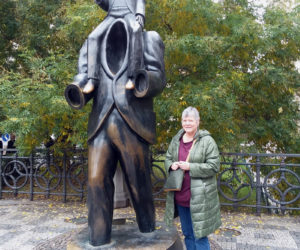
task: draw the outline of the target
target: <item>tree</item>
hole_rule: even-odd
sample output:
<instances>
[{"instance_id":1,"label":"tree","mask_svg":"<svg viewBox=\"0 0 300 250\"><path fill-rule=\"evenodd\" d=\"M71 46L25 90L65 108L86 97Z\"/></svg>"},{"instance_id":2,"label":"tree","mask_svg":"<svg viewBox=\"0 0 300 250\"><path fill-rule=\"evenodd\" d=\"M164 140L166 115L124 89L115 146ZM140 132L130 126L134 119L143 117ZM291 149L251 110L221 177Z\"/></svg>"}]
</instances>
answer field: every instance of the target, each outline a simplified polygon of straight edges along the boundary
<instances>
[{"instance_id":1,"label":"tree","mask_svg":"<svg viewBox=\"0 0 300 250\"><path fill-rule=\"evenodd\" d=\"M6 0L8 1L1 1L0 6L0 42L1 40L0 47L0 65L3 65L8 66L8 64L12 64L13 57L14 53L14 49L16 45L12 42L15 37L17 36L19 24L16 18L16 4L15 2L11 0Z\"/></svg>"},{"instance_id":2,"label":"tree","mask_svg":"<svg viewBox=\"0 0 300 250\"><path fill-rule=\"evenodd\" d=\"M243 150L240 144L254 142L255 146L253 150L264 150L268 148L284 152L299 152L300 141L296 123L299 118L299 111L297 103L293 101L299 86L299 73L296 69L294 62L299 60L299 8L295 8L288 12L278 7L270 7L260 19L255 14L255 7L244 0L227 0L217 3L207 0L147 0L146 19L146 30L157 30L166 44L165 58L167 77L167 87L159 98L155 98L155 108L157 115L158 144L154 147L165 149L171 138L180 127L180 115L183 109L190 105L198 108L201 116L201 127L209 129L222 151ZM49 138L53 134L58 138L55 145L56 149L78 144L86 147L86 128L90 105L79 111L73 111L67 104L63 95L64 89L72 80L75 73L79 50L87 36L103 19L106 13L90 0L64 1L25 0L13 1L0 2L1 26L1 43L0 58L1 62L0 85L0 116L3 120L0 124L0 131L13 132L17 134L17 142L19 147L32 149ZM2 37L3 32L11 35ZM8 63L7 58L14 59ZM8 12L6 5L10 6Z\"/></svg>"},{"instance_id":3,"label":"tree","mask_svg":"<svg viewBox=\"0 0 300 250\"><path fill-rule=\"evenodd\" d=\"M6 118L0 125L0 131L13 132L17 134L17 141L18 147L30 150L44 142L53 134L58 138L56 145L57 149L85 142L85 133L87 121L87 111L75 112L68 107L63 95L65 86L71 82L75 73L79 49L87 35L104 15L98 12L97 7L87 1L77 1L77 3L64 2L53 0L47 2L39 0L18 1L15 17L20 25L21 33L11 41L19 45L14 56L16 68L2 64L2 70L0 82L0 95L3 114Z\"/></svg>"},{"instance_id":4,"label":"tree","mask_svg":"<svg viewBox=\"0 0 300 250\"><path fill-rule=\"evenodd\" d=\"M155 21L152 27L158 26L165 38L166 50L166 63L168 84L160 99L156 100L156 110L159 115L158 138L159 146L166 148L166 144L180 126L180 115L183 109L190 105L195 106L199 109L202 121L201 126L209 130L217 141L222 151L242 150L241 143L254 142L254 150L275 150L287 152L299 152L299 136L296 123L299 118L298 104L294 102L296 90L299 89L299 74L295 67L294 62L299 59L299 17L299 10L295 8L287 15L286 10L275 8L268 8L263 18L263 22L259 22L254 14L254 7L244 1L225 1L220 4L216 4L210 1L156 1L153 5L153 17L163 16L161 26Z\"/></svg>"}]
</instances>

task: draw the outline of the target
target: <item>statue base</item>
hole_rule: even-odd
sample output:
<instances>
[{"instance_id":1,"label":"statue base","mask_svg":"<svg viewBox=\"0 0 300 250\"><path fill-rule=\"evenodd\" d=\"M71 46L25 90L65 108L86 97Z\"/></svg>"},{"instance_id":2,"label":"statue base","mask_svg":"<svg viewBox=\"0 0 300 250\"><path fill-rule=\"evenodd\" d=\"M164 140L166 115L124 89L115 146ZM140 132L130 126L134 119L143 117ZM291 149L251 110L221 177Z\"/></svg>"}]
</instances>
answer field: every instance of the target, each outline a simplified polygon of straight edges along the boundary
<instances>
[{"instance_id":1,"label":"statue base","mask_svg":"<svg viewBox=\"0 0 300 250\"><path fill-rule=\"evenodd\" d=\"M67 250L100 250L104 249L115 250L123 249L129 250L133 249L146 250L183 250L184 248L181 240L179 236L175 227L170 228L166 227L164 223L160 222L156 223L156 230L150 233L141 233L138 228L137 224L133 220L125 219L118 219L113 222L112 231L111 241L109 244L98 246L93 246L89 244L88 235L88 228L84 229L77 234L68 242L67 246Z\"/></svg>"}]
</instances>

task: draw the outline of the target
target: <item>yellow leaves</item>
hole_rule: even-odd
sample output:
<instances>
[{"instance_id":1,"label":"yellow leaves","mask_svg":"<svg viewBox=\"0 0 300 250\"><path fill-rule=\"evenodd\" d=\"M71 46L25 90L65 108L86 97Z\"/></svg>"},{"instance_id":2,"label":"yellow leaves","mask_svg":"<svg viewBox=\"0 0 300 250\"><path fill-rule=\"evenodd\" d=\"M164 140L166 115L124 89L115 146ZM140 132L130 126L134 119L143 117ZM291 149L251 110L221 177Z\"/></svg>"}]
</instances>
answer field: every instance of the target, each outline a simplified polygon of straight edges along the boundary
<instances>
[{"instance_id":1,"label":"yellow leaves","mask_svg":"<svg viewBox=\"0 0 300 250\"><path fill-rule=\"evenodd\" d=\"M161 226L156 226L155 229L157 230L161 229Z\"/></svg>"},{"instance_id":2,"label":"yellow leaves","mask_svg":"<svg viewBox=\"0 0 300 250\"><path fill-rule=\"evenodd\" d=\"M184 99L184 96L182 96L179 98L180 102L179 101L180 106L184 106L188 104L187 103Z\"/></svg>"},{"instance_id":3,"label":"yellow leaves","mask_svg":"<svg viewBox=\"0 0 300 250\"><path fill-rule=\"evenodd\" d=\"M162 0L161 2L164 8L166 8L167 4L168 4L168 0Z\"/></svg>"},{"instance_id":4,"label":"yellow leaves","mask_svg":"<svg viewBox=\"0 0 300 250\"><path fill-rule=\"evenodd\" d=\"M187 105L186 101L181 101L180 104L180 106L183 106Z\"/></svg>"},{"instance_id":5,"label":"yellow leaves","mask_svg":"<svg viewBox=\"0 0 300 250\"><path fill-rule=\"evenodd\" d=\"M243 72L239 71L233 71L232 74L231 78L233 79L231 80L244 80L245 74Z\"/></svg>"},{"instance_id":6,"label":"yellow leaves","mask_svg":"<svg viewBox=\"0 0 300 250\"><path fill-rule=\"evenodd\" d=\"M280 115L283 111L283 108L281 107L279 109L278 107L278 112Z\"/></svg>"},{"instance_id":7,"label":"yellow leaves","mask_svg":"<svg viewBox=\"0 0 300 250\"><path fill-rule=\"evenodd\" d=\"M18 118L14 117L10 118L9 119L9 120L14 122L20 120Z\"/></svg>"},{"instance_id":8,"label":"yellow leaves","mask_svg":"<svg viewBox=\"0 0 300 250\"><path fill-rule=\"evenodd\" d=\"M64 131L62 133L63 136L70 134L68 132Z\"/></svg>"},{"instance_id":9,"label":"yellow leaves","mask_svg":"<svg viewBox=\"0 0 300 250\"><path fill-rule=\"evenodd\" d=\"M28 102L24 102L20 104L20 107L25 108L31 104Z\"/></svg>"},{"instance_id":10,"label":"yellow leaves","mask_svg":"<svg viewBox=\"0 0 300 250\"><path fill-rule=\"evenodd\" d=\"M62 105L68 107L69 107L67 102L65 101L67 100L61 99L57 99L52 101L54 103L52 104L57 104Z\"/></svg>"},{"instance_id":11,"label":"yellow leaves","mask_svg":"<svg viewBox=\"0 0 300 250\"><path fill-rule=\"evenodd\" d=\"M47 126L49 127L47 128L53 128L55 125L55 120L54 120L52 115L45 114L41 117L43 121L46 125Z\"/></svg>"},{"instance_id":12,"label":"yellow leaves","mask_svg":"<svg viewBox=\"0 0 300 250\"><path fill-rule=\"evenodd\" d=\"M247 51L243 50L244 51L240 51L240 58L245 60L249 58L249 53Z\"/></svg>"},{"instance_id":13,"label":"yellow leaves","mask_svg":"<svg viewBox=\"0 0 300 250\"><path fill-rule=\"evenodd\" d=\"M228 25L224 24L220 24L220 30L221 34L225 35L225 36L229 35L231 30L230 29Z\"/></svg>"},{"instance_id":14,"label":"yellow leaves","mask_svg":"<svg viewBox=\"0 0 300 250\"><path fill-rule=\"evenodd\" d=\"M49 204L48 207L51 208L53 207L53 204Z\"/></svg>"},{"instance_id":15,"label":"yellow leaves","mask_svg":"<svg viewBox=\"0 0 300 250\"><path fill-rule=\"evenodd\" d=\"M203 95L202 97L204 100L208 100L212 99L212 97L207 95Z\"/></svg>"},{"instance_id":16,"label":"yellow leaves","mask_svg":"<svg viewBox=\"0 0 300 250\"><path fill-rule=\"evenodd\" d=\"M185 61L188 62L190 61L191 57L188 53L185 57Z\"/></svg>"},{"instance_id":17,"label":"yellow leaves","mask_svg":"<svg viewBox=\"0 0 300 250\"><path fill-rule=\"evenodd\" d=\"M30 148L36 146L37 144L37 139L30 136L32 135L29 134L27 135L26 135L24 139L24 143L25 145L29 145Z\"/></svg>"},{"instance_id":18,"label":"yellow leaves","mask_svg":"<svg viewBox=\"0 0 300 250\"><path fill-rule=\"evenodd\" d=\"M82 22L82 17L78 16L74 16L73 18L73 22Z\"/></svg>"},{"instance_id":19,"label":"yellow leaves","mask_svg":"<svg viewBox=\"0 0 300 250\"><path fill-rule=\"evenodd\" d=\"M226 128L226 132L233 134L234 134L234 131L231 129Z\"/></svg>"},{"instance_id":20,"label":"yellow leaves","mask_svg":"<svg viewBox=\"0 0 300 250\"><path fill-rule=\"evenodd\" d=\"M71 218L67 217L65 217L64 221L67 222L71 222Z\"/></svg>"}]
</instances>

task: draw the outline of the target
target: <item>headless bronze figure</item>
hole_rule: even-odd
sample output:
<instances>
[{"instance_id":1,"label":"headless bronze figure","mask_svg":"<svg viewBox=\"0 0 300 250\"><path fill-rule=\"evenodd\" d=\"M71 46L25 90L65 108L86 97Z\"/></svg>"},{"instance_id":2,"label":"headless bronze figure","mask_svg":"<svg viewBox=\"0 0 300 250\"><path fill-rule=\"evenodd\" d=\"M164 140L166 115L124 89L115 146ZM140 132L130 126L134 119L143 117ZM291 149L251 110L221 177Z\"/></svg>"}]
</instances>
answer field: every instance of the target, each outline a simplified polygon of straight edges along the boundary
<instances>
[{"instance_id":1,"label":"headless bronze figure","mask_svg":"<svg viewBox=\"0 0 300 250\"><path fill-rule=\"evenodd\" d=\"M153 110L153 97L160 93L165 86L164 45L159 35L155 31L142 32L144 17L145 4L144 0L97 0L98 5L109 12L104 20L88 37L80 51L78 66L78 72L72 84L68 85L65 91L65 96L70 106L76 109L82 108L89 100L93 98L93 105L88 124L88 214L89 240L91 245L96 246L106 244L110 242L112 227L114 186L113 180L118 160L120 163L136 215L137 223L141 232L152 232L155 228L155 216L150 175L150 164L149 145L155 143L155 114ZM129 80L134 83L131 90L128 86Z\"/></svg>"}]
</instances>

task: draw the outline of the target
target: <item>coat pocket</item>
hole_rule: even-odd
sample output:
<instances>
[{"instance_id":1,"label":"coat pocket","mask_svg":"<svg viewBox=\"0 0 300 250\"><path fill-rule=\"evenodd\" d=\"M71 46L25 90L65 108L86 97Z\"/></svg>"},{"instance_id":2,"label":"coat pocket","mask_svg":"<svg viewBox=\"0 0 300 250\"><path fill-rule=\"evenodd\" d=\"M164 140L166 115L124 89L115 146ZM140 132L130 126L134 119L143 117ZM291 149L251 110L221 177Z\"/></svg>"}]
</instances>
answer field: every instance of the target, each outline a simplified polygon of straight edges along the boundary
<instances>
[{"instance_id":1,"label":"coat pocket","mask_svg":"<svg viewBox=\"0 0 300 250\"><path fill-rule=\"evenodd\" d=\"M216 198L217 196L218 191L217 190L217 186L215 178L208 178L210 179L206 179L206 181L204 183L205 195L206 199L211 200Z\"/></svg>"}]
</instances>

